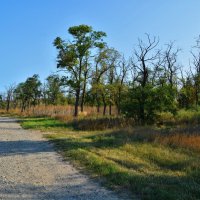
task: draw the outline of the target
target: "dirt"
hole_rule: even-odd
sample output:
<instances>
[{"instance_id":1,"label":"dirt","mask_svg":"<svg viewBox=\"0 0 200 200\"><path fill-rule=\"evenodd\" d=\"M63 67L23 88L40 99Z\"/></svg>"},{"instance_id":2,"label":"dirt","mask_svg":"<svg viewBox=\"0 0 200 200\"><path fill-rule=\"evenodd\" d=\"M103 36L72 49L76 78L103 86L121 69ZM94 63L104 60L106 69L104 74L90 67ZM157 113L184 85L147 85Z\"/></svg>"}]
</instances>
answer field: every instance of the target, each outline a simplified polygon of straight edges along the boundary
<instances>
[{"instance_id":1,"label":"dirt","mask_svg":"<svg viewBox=\"0 0 200 200\"><path fill-rule=\"evenodd\" d=\"M103 199L115 200L124 199L114 192L104 188L99 182L94 180L83 174L67 161L64 162L59 154L55 152L53 145L46 140L40 132L36 131L22 129L15 119L4 117L0 117L0 199L3 200L87 200L105 200Z\"/></svg>"}]
</instances>

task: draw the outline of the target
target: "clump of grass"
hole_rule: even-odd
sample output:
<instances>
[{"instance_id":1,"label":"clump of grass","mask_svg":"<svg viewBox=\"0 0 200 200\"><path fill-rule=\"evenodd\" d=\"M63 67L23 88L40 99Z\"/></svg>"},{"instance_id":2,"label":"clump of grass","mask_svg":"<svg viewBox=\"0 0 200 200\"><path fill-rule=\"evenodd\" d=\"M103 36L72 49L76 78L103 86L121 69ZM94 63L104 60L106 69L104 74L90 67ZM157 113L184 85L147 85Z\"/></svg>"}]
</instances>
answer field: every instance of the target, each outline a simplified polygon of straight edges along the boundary
<instances>
[{"instance_id":1,"label":"clump of grass","mask_svg":"<svg viewBox=\"0 0 200 200\"><path fill-rule=\"evenodd\" d=\"M188 134L188 132L184 133L179 133L174 131L174 133L168 135L164 135L164 136L161 134L157 135L154 140L155 140L156 143L159 143L163 145L167 145L173 147L179 147L188 149L200 152L200 137L199 133L193 134L195 133L192 133Z\"/></svg>"},{"instance_id":2,"label":"clump of grass","mask_svg":"<svg viewBox=\"0 0 200 200\"><path fill-rule=\"evenodd\" d=\"M158 114L158 118L156 123L158 124L156 125L171 125L175 123L175 118L174 114L173 114L170 112L162 112Z\"/></svg>"},{"instance_id":3,"label":"clump of grass","mask_svg":"<svg viewBox=\"0 0 200 200\"><path fill-rule=\"evenodd\" d=\"M158 117L157 118L156 124L159 126L172 126L183 125L187 125L194 124L192 125L199 124L200 122L200 110L198 109L191 109L185 110L187 109L180 109L182 110L178 110L176 114L170 113L172 112L165 112L157 113Z\"/></svg>"},{"instance_id":4,"label":"clump of grass","mask_svg":"<svg viewBox=\"0 0 200 200\"><path fill-rule=\"evenodd\" d=\"M133 120L124 118L122 117L101 117L97 118L91 117L89 118L82 118L74 121L73 123L75 128L79 130L88 131L99 130L103 130L117 128L122 128L133 125Z\"/></svg>"},{"instance_id":5,"label":"clump of grass","mask_svg":"<svg viewBox=\"0 0 200 200\"><path fill-rule=\"evenodd\" d=\"M179 124L199 124L200 120L200 111L196 110L182 110L184 109L180 110L177 112L176 119L176 123Z\"/></svg>"}]
</instances>

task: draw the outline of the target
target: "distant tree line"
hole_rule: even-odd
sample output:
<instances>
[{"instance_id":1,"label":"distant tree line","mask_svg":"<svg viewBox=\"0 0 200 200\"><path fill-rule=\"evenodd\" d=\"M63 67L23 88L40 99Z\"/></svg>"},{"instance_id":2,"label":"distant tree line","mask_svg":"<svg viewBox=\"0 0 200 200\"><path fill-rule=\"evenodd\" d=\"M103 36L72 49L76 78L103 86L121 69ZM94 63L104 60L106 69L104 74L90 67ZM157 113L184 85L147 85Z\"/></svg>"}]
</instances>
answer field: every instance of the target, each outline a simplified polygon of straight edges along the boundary
<instances>
[{"instance_id":1,"label":"distant tree line","mask_svg":"<svg viewBox=\"0 0 200 200\"><path fill-rule=\"evenodd\" d=\"M194 47L191 50L191 61L187 67L187 71L183 71L183 67L178 63L178 57L181 50L175 46L175 42L170 42L161 49L158 38L146 34L145 40L138 39L138 44L136 45L131 57L127 59L117 50L108 46L104 40L106 33L99 31L94 31L91 26L83 25L70 27L68 30L71 40L64 40L58 36L53 43L58 52L57 57L57 68L58 74L51 75L47 77L46 82L42 84L38 75L34 75L16 86L12 85L6 88L6 93L0 96L0 103L1 107L9 111L10 107L20 107L21 112L31 107L38 105L61 105L74 104L74 117L78 116L79 112L83 112L86 105L96 107L97 113L100 113L100 108L102 108L102 115L113 115L113 106L117 109L118 115L134 118L135 121L142 124L147 123L151 123L155 121L159 113L164 112L170 112L175 115L178 109L198 108L200 101L200 38L196 39Z\"/></svg>"}]
</instances>

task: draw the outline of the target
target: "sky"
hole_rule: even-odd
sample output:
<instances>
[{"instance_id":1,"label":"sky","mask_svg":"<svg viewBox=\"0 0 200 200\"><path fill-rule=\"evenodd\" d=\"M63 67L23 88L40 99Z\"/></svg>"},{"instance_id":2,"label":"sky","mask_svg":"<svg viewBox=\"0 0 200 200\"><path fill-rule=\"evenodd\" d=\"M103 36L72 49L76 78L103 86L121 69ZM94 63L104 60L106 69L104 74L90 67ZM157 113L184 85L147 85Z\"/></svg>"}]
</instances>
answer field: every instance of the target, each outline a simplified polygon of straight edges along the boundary
<instances>
[{"instance_id":1,"label":"sky","mask_svg":"<svg viewBox=\"0 0 200 200\"><path fill-rule=\"evenodd\" d=\"M161 45L164 45L170 41L175 41L177 46L182 49L180 57L180 62L187 67L191 48L195 43L195 39L200 33L200 11L199 13L200 4L200 0L105 0L0 0L0 91L3 91L8 86L13 83L18 84L34 74L39 74L42 81L50 74L56 72L56 60L57 52L52 43L57 36L67 40L69 36L67 31L70 26L85 24L92 26L96 31L103 31L107 33L106 41L108 45L115 48L127 57L132 55L134 47L137 45L137 38L145 39L145 32L153 36L159 36Z\"/></svg>"}]
</instances>

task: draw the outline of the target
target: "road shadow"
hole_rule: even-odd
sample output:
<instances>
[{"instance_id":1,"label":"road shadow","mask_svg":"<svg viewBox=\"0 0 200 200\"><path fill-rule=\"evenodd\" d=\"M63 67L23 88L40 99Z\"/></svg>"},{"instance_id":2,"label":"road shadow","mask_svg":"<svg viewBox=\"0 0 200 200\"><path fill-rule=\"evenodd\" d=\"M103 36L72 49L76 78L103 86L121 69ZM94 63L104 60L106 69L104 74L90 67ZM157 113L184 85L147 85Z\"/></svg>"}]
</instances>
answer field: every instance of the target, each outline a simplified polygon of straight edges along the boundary
<instances>
[{"instance_id":1,"label":"road shadow","mask_svg":"<svg viewBox=\"0 0 200 200\"><path fill-rule=\"evenodd\" d=\"M52 152L54 151L52 147L49 143L48 141L37 141L24 140L20 141L0 141L0 156L6 156L21 155L25 155L38 153L47 152Z\"/></svg>"},{"instance_id":2,"label":"road shadow","mask_svg":"<svg viewBox=\"0 0 200 200\"><path fill-rule=\"evenodd\" d=\"M21 120L17 119L6 117L0 117L0 123L16 123L20 121Z\"/></svg>"}]
</instances>

